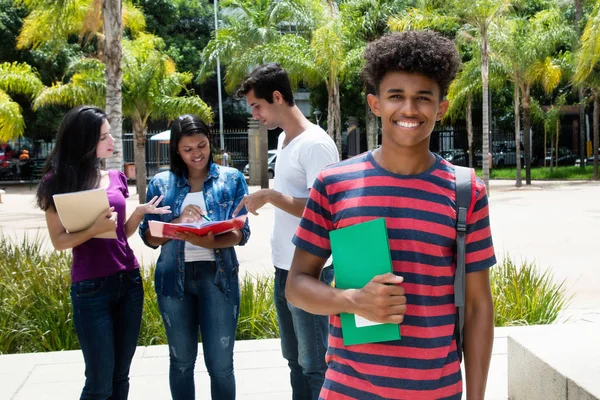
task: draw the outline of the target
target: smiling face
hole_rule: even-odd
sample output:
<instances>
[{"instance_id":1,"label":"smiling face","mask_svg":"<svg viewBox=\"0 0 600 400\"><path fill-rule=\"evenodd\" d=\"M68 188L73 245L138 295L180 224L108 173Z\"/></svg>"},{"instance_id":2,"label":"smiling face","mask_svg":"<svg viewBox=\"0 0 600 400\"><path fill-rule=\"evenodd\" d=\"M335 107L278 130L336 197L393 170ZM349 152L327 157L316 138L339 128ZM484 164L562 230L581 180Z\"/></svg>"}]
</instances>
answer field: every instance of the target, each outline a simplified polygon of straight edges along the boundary
<instances>
[{"instance_id":1,"label":"smiling face","mask_svg":"<svg viewBox=\"0 0 600 400\"><path fill-rule=\"evenodd\" d=\"M107 158L111 157L114 151L114 146L115 142L114 139L110 133L110 126L107 120L104 120L100 130L100 137L96 149L96 158Z\"/></svg>"},{"instance_id":2,"label":"smiling face","mask_svg":"<svg viewBox=\"0 0 600 400\"><path fill-rule=\"evenodd\" d=\"M441 100L439 85L433 80L423 75L398 71L386 73L379 85L379 95L368 95L368 101L373 113L381 118L382 124L382 144L393 147L408 148L418 147L428 151L429 145L429 138L435 126L435 123L443 117L448 107L448 101Z\"/></svg>"},{"instance_id":3,"label":"smiling face","mask_svg":"<svg viewBox=\"0 0 600 400\"><path fill-rule=\"evenodd\" d=\"M177 146L179 154L186 165L189 171L199 171L208 169L211 148L210 147L210 142L206 135L202 134L195 134L188 136L182 136Z\"/></svg>"},{"instance_id":4,"label":"smiling face","mask_svg":"<svg viewBox=\"0 0 600 400\"><path fill-rule=\"evenodd\" d=\"M273 94L273 103L269 103L266 99L258 98L255 95L254 90L250 90L246 95L247 104L252 108L252 118L259 121L269 129L274 129L280 127L279 117L281 114L279 110L281 106L287 106L281 94L276 90Z\"/></svg>"}]
</instances>

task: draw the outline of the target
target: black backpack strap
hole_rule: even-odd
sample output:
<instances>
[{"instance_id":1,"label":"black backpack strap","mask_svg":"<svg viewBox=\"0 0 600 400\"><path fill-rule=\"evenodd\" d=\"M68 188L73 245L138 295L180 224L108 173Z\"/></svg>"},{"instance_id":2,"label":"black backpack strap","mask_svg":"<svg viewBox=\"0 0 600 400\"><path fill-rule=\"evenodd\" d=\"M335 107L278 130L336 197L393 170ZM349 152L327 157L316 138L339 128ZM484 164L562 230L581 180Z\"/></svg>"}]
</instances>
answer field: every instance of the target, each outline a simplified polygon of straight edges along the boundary
<instances>
[{"instance_id":1,"label":"black backpack strap","mask_svg":"<svg viewBox=\"0 0 600 400\"><path fill-rule=\"evenodd\" d=\"M471 169L465 167L455 166L456 194L456 213L457 217L456 224L456 232L457 236L456 243L456 269L454 285L454 296L457 309L456 338L457 350L459 358L462 362L465 295L466 273L466 264L465 260L466 248L467 213L469 209L472 195Z\"/></svg>"}]
</instances>

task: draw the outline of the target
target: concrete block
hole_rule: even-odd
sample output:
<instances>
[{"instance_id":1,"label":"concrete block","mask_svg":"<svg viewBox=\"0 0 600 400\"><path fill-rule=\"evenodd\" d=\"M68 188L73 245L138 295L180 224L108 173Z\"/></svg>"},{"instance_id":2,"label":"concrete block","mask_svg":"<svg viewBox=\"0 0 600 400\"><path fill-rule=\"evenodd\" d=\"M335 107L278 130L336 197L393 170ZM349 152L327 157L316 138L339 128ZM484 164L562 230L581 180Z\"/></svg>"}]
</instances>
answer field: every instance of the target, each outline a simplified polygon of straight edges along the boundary
<instances>
[{"instance_id":1,"label":"concrete block","mask_svg":"<svg viewBox=\"0 0 600 400\"><path fill-rule=\"evenodd\" d=\"M510 400L565 400L567 392L567 382L566 378L557 373L555 369L541 360L531 352L524 346L511 337L509 337L507 346L508 352L508 396Z\"/></svg>"},{"instance_id":2,"label":"concrete block","mask_svg":"<svg viewBox=\"0 0 600 400\"><path fill-rule=\"evenodd\" d=\"M568 380L568 384L567 389L568 394L567 399L572 400L598 400L598 397L591 394L585 389L581 387L576 383L571 380Z\"/></svg>"},{"instance_id":3,"label":"concrete block","mask_svg":"<svg viewBox=\"0 0 600 400\"><path fill-rule=\"evenodd\" d=\"M598 338L600 324L592 323L569 324L524 327L511 331L508 341L508 395L511 400L556 400L600 399L600 362L600 342Z\"/></svg>"}]
</instances>

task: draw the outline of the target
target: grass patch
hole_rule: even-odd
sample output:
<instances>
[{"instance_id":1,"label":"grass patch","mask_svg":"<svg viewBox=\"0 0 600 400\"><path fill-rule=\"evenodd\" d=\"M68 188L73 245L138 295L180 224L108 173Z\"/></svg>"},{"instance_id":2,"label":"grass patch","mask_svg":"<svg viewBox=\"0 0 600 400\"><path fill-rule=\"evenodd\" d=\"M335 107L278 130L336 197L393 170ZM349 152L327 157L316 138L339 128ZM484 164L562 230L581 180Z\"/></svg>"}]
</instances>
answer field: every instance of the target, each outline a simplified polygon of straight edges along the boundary
<instances>
[{"instance_id":1,"label":"grass patch","mask_svg":"<svg viewBox=\"0 0 600 400\"><path fill-rule=\"evenodd\" d=\"M586 166L583 168L576 166L562 167L554 167L551 174L549 167L532 167L531 172L532 180L593 180L593 166ZM490 179L497 179L516 180L516 168L510 168L493 168L490 172ZM480 178L482 174L480 167L475 171ZM522 179L525 180L525 169L522 169Z\"/></svg>"},{"instance_id":2,"label":"grass patch","mask_svg":"<svg viewBox=\"0 0 600 400\"><path fill-rule=\"evenodd\" d=\"M55 251L45 252L41 238L26 238L17 243L0 233L0 319L0 354L58 351L80 349L73 324L70 294L70 268L72 260L70 251L60 252ZM273 278L252 279L247 276L241 283L241 301L239 322L236 339L257 339L278 337L277 320L272 298ZM154 265L150 268L142 268L145 293L142 323L138 344L142 346L154 345L167 343L165 331L158 308L154 286Z\"/></svg>"},{"instance_id":3,"label":"grass patch","mask_svg":"<svg viewBox=\"0 0 600 400\"><path fill-rule=\"evenodd\" d=\"M556 282L552 273L548 268L542 272L535 262L522 261L520 265L515 264L510 256L506 255L501 263L491 269L491 286L495 312L495 326L504 326L550 324L555 322L560 312L568 306L571 298L566 296L566 281Z\"/></svg>"}]
</instances>

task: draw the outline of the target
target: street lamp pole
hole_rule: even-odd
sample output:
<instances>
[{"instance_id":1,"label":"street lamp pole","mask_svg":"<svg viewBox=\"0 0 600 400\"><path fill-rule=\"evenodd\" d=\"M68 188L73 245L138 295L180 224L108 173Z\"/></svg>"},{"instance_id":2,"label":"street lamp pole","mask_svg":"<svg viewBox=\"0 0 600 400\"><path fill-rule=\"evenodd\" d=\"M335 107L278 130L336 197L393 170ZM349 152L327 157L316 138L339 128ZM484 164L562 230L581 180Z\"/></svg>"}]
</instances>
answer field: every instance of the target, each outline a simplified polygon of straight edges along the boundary
<instances>
[{"instance_id":1,"label":"street lamp pole","mask_svg":"<svg viewBox=\"0 0 600 400\"><path fill-rule=\"evenodd\" d=\"M218 54L216 59L217 65L217 86L218 96L219 118L220 146L220 148L225 149L224 138L223 115L221 84L220 61ZM217 37L218 29L218 0L214 0L214 9L215 31L215 38Z\"/></svg>"},{"instance_id":2,"label":"street lamp pole","mask_svg":"<svg viewBox=\"0 0 600 400\"><path fill-rule=\"evenodd\" d=\"M320 125L319 123L320 121L320 117L322 113L321 112L319 109L315 109L313 112L313 114L315 117L317 125L321 126Z\"/></svg>"}]
</instances>

